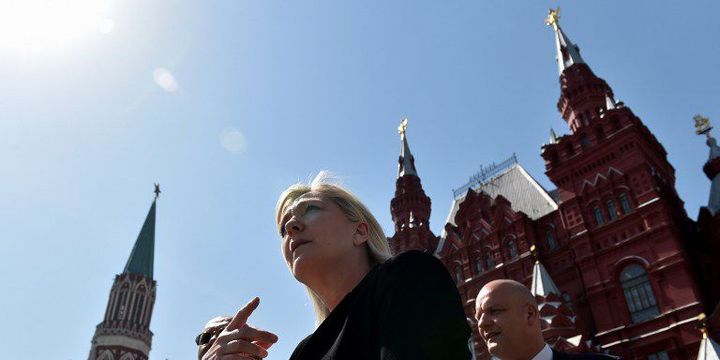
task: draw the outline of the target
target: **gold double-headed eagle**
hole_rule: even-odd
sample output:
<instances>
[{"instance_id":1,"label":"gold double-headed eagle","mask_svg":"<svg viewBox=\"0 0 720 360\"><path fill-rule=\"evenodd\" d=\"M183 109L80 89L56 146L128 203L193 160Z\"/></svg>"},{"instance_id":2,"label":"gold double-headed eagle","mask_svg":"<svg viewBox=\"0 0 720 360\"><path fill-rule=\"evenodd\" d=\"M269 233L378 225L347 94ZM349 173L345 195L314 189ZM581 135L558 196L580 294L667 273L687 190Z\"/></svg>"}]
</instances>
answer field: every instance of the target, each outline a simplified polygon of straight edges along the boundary
<instances>
[{"instance_id":1,"label":"gold double-headed eagle","mask_svg":"<svg viewBox=\"0 0 720 360\"><path fill-rule=\"evenodd\" d=\"M406 117L402 119L399 126L398 127L398 132L400 135L402 140L403 138L404 140L406 132L408 121L407 117Z\"/></svg>"},{"instance_id":2,"label":"gold double-headed eagle","mask_svg":"<svg viewBox=\"0 0 720 360\"><path fill-rule=\"evenodd\" d=\"M705 134L709 137L709 133L712 128L710 124L709 118L703 116L699 114L698 114L693 117L695 121L696 134L701 135Z\"/></svg>"},{"instance_id":3,"label":"gold double-headed eagle","mask_svg":"<svg viewBox=\"0 0 720 360\"><path fill-rule=\"evenodd\" d=\"M549 8L547 17L545 21L545 25L552 26L555 31L558 31L559 22L558 22L560 15L560 8L558 7L555 9L550 9Z\"/></svg>"}]
</instances>

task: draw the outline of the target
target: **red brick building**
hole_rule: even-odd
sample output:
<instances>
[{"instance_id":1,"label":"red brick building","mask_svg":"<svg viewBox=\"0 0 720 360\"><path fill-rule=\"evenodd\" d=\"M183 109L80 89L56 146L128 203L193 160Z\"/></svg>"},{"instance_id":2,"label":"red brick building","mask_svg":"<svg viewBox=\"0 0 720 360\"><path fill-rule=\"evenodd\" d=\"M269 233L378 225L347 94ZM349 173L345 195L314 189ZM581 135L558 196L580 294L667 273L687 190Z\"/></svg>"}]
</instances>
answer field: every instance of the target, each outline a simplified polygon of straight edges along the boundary
<instances>
[{"instance_id":1,"label":"red brick building","mask_svg":"<svg viewBox=\"0 0 720 360\"><path fill-rule=\"evenodd\" d=\"M675 172L662 145L629 107L615 100L611 87L594 73L580 55L579 49L558 25L555 13L547 21L554 28L560 83L559 113L568 125L570 133L559 138L552 131L550 142L541 147L547 175L557 188L547 192L523 168L514 156L500 164L484 168L456 192L442 234L435 236L429 228L431 201L423 190L403 127L401 131L402 147L395 195L390 204L396 233L389 240L395 252L417 249L433 253L443 261L456 280L470 323L474 317L474 298L485 283L498 278L511 278L527 284L538 297L545 336L548 342L559 348L580 350L599 349L629 359L688 359L696 357L702 336L697 327L697 316L704 312L709 313L710 335L717 339L720 322L720 266L716 263L720 255L720 149L708 133L710 157L704 170L713 183L708 207L702 207L697 222L689 218L675 189ZM474 325L473 344L477 359L490 358Z\"/></svg>"}]
</instances>

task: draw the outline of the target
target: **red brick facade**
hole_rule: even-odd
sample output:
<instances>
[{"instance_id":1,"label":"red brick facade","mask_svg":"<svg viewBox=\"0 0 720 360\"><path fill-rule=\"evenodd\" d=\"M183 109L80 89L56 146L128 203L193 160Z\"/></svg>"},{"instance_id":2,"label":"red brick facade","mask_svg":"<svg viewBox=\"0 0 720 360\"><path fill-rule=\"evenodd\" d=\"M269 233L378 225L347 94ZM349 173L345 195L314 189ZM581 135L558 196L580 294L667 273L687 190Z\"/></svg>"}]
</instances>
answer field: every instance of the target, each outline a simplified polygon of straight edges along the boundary
<instances>
[{"instance_id":1,"label":"red brick facade","mask_svg":"<svg viewBox=\"0 0 720 360\"><path fill-rule=\"evenodd\" d=\"M675 173L661 144L630 108L614 101L612 89L583 62L576 47L564 37L560 43L575 47L577 59L561 71L558 110L570 129L570 134L557 138L541 148L547 176L558 187L551 205L557 208L539 217L513 209L513 204L503 193L493 196L471 187L449 219L442 236L435 236L427 227L430 201L422 190L417 174L399 176L391 209L396 226L394 237L388 240L396 251L419 249L437 254L456 280L469 320L474 318L474 298L485 283L498 278L511 278L530 285L534 262L529 249L534 243L538 249L538 257L562 293L562 300L577 316L575 322L584 339L591 339L605 350L628 359L691 359L697 354L701 334L696 327L696 316L702 312L712 313L720 298L720 274L717 260L720 255L720 215L702 211L697 223L689 219L675 188ZM473 323L473 340L477 359L489 357ZM424 227L411 227L400 214L423 213ZM716 310L709 322L711 327L717 323L720 311ZM718 168L716 163L708 163L706 172Z\"/></svg>"}]
</instances>

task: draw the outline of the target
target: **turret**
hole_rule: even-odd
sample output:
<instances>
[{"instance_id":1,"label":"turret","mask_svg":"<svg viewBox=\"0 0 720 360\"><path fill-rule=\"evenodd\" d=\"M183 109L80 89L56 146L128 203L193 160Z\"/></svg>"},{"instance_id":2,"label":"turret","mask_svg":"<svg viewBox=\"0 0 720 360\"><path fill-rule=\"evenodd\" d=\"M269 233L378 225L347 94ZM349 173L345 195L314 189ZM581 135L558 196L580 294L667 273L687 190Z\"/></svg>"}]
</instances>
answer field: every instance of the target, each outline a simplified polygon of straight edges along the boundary
<instances>
[{"instance_id":1,"label":"turret","mask_svg":"<svg viewBox=\"0 0 720 360\"><path fill-rule=\"evenodd\" d=\"M156 184L154 199L122 273L116 275L111 290L103 321L97 327L93 337L89 360L110 359L127 359L147 360L150 352L153 335L149 328L156 295L156 282L153 278L156 211L156 202L160 192L159 185Z\"/></svg>"},{"instance_id":2,"label":"turret","mask_svg":"<svg viewBox=\"0 0 720 360\"><path fill-rule=\"evenodd\" d=\"M711 186L707 208L713 216L718 214L720 211L720 146L718 146L717 141L710 133L712 126L710 126L709 119L700 115L696 115L694 119L696 123L696 133L699 135L706 135L707 138L706 143L709 148L709 155L708 160L704 165L703 170L711 182Z\"/></svg>"},{"instance_id":3,"label":"turret","mask_svg":"<svg viewBox=\"0 0 720 360\"><path fill-rule=\"evenodd\" d=\"M398 130L401 140L401 149L398 161L398 172L395 195L391 202L391 213L395 228L395 235L388 240L394 252L398 253L412 249L430 252L434 251L438 241L436 236L429 230L429 221L431 209L431 200L424 192L407 139L407 127L408 121L405 117L401 122Z\"/></svg>"},{"instance_id":4,"label":"turret","mask_svg":"<svg viewBox=\"0 0 720 360\"><path fill-rule=\"evenodd\" d=\"M566 339L577 335L578 331L575 324L575 316L571 309L564 303L560 292L549 274L537 257L535 245L531 245L531 252L535 260L533 268L531 287L531 293L535 296L540 314L541 326L545 340L550 344L553 344L561 338Z\"/></svg>"},{"instance_id":5,"label":"turret","mask_svg":"<svg viewBox=\"0 0 720 360\"><path fill-rule=\"evenodd\" d=\"M702 338L698 351L697 360L720 360L720 347L712 338L708 336L706 317L704 313L698 316L699 327L702 334Z\"/></svg>"},{"instance_id":6,"label":"turret","mask_svg":"<svg viewBox=\"0 0 720 360\"><path fill-rule=\"evenodd\" d=\"M535 244L530 247L531 254L535 261L532 274L531 293L535 296L538 306L541 322L541 327L545 341L556 350L571 352L596 352L600 349L591 339L587 339L582 335L576 322L576 317L569 304L569 295L563 296L550 275L538 258Z\"/></svg>"},{"instance_id":7,"label":"turret","mask_svg":"<svg viewBox=\"0 0 720 360\"><path fill-rule=\"evenodd\" d=\"M718 146L717 141L711 134L712 127L708 118L701 115L694 115L696 134L705 136L709 152L708 159L702 169L711 182L709 193L709 199L707 205L700 208L697 220L697 241L690 243L690 251L696 271L702 282L712 284L720 277L720 265L717 260L720 255L720 209L720 146ZM720 312L714 310L716 306L720 310L720 289L716 286L709 286L704 289L706 301L705 311L714 314L716 321L720 321Z\"/></svg>"},{"instance_id":8,"label":"turret","mask_svg":"<svg viewBox=\"0 0 720 360\"><path fill-rule=\"evenodd\" d=\"M580 48L570 40L559 24L559 8L550 11L545 23L554 29L556 48L556 58L560 75L561 95L557 105L562 117L566 121L572 132L576 132L579 128L590 125L593 120L597 119L606 106L606 94L613 98L612 90L603 79L596 76L580 55Z\"/></svg>"}]
</instances>

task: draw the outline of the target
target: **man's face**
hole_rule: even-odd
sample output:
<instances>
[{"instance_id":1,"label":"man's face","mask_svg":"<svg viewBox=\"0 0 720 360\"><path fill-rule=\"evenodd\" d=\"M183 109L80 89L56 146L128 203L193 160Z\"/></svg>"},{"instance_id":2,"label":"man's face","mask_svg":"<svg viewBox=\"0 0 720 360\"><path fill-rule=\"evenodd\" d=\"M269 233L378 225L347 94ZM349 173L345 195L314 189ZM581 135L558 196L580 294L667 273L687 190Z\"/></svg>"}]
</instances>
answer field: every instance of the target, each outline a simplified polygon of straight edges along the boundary
<instances>
[{"instance_id":1,"label":"man's face","mask_svg":"<svg viewBox=\"0 0 720 360\"><path fill-rule=\"evenodd\" d=\"M502 359L511 359L524 353L531 323L528 306L522 297L515 296L511 289L500 287L496 288L483 288L476 299L476 318L479 332L485 342L488 349L491 354Z\"/></svg>"}]
</instances>

